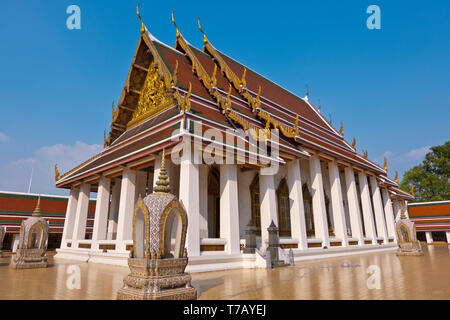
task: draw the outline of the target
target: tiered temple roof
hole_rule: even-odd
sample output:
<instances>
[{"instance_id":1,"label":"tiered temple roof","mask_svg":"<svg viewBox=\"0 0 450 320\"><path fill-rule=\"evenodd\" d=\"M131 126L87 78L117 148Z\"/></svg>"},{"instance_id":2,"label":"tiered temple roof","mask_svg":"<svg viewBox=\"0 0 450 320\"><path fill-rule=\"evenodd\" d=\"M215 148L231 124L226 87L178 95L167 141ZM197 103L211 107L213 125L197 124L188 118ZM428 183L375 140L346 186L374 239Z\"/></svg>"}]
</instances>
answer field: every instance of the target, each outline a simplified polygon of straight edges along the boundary
<instances>
[{"instance_id":1,"label":"tiered temple roof","mask_svg":"<svg viewBox=\"0 0 450 320\"><path fill-rule=\"evenodd\" d=\"M397 188L397 183L388 178L386 170L356 152L355 148L344 139L343 132L335 129L306 97L299 97L216 49L208 39L198 23L203 36L203 51L196 48L185 40L173 19L176 32L176 42L174 47L169 46L156 39L142 23L140 39L117 107L113 107L110 131L104 140L104 151L60 177L58 172L55 180L58 187L67 188L82 180L94 183L99 179L99 174L107 172L111 177L120 173L120 165L132 163L137 168L153 165L153 155L164 148L169 149L181 141L182 134L172 139L173 129L193 133L193 121L201 121L203 132L211 128L223 131L230 129L252 129L258 140L267 128L279 128L280 156L277 160L282 163L294 157L310 158L308 150L317 151L338 159L341 165L353 165L372 172L377 176L379 182L390 186L391 194L408 199L413 197ZM246 141L244 146L249 147L250 141Z\"/></svg>"}]
</instances>

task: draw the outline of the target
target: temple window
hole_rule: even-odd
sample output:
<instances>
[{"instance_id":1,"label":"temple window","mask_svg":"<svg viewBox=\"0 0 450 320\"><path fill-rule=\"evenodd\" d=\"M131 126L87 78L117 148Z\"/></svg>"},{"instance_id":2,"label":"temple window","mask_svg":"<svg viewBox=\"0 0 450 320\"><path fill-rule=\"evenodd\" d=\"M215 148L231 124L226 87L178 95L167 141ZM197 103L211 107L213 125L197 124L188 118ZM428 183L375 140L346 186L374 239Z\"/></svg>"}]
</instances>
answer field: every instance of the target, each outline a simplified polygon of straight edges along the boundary
<instances>
[{"instance_id":1,"label":"temple window","mask_svg":"<svg viewBox=\"0 0 450 320\"><path fill-rule=\"evenodd\" d=\"M312 197L306 184L306 183L302 186L303 192L303 198L304 204L305 220L307 236L310 237L314 237L315 235L314 226L314 222L312 206Z\"/></svg>"},{"instance_id":2,"label":"temple window","mask_svg":"<svg viewBox=\"0 0 450 320\"><path fill-rule=\"evenodd\" d=\"M261 235L261 225L260 204L260 200L259 179L259 175L257 174L253 180L250 186L251 201L252 217L253 224L255 225L257 234Z\"/></svg>"},{"instance_id":3,"label":"temple window","mask_svg":"<svg viewBox=\"0 0 450 320\"><path fill-rule=\"evenodd\" d=\"M218 170L214 167L209 171L208 180L208 238L220 238L220 174Z\"/></svg>"},{"instance_id":4,"label":"temple window","mask_svg":"<svg viewBox=\"0 0 450 320\"><path fill-rule=\"evenodd\" d=\"M278 222L279 232L279 236L291 236L290 209L289 192L287 184L285 179L282 179L277 190L278 210L278 216L279 224Z\"/></svg>"}]
</instances>

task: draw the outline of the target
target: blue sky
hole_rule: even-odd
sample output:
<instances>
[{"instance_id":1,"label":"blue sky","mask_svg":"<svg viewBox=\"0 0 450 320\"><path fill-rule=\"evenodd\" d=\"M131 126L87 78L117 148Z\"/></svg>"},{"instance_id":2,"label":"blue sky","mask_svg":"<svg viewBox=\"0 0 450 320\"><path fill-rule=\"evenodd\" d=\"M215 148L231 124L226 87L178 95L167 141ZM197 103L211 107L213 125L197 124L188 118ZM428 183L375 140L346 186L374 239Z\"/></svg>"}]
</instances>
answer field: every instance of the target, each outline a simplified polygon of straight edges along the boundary
<instances>
[{"instance_id":1,"label":"blue sky","mask_svg":"<svg viewBox=\"0 0 450 320\"><path fill-rule=\"evenodd\" d=\"M304 96L306 83L310 88L310 100L316 104L321 99L323 114L338 128L343 120L345 136L350 142L356 136L358 150L368 150L369 158L380 164L387 155L390 177L398 170L402 174L405 170L421 162L429 146L442 144L449 139L450 89L450 1L297 1L293 2L235 1L218 2L210 1L141 1L141 14L149 30L163 42L174 45L175 31L170 18L171 11L176 10L175 19L185 38L195 46L202 48L202 37L197 28L197 17L201 17L202 26L215 47L300 96ZM5 0L0 4L0 190L26 192L32 166L35 170L32 192L66 194L65 190L56 190L53 183L53 166L56 162L63 173L102 149L103 131L109 127L111 116L111 103L119 99L139 37L140 24L136 16L136 1L48 0L20 2ZM71 3L81 7L81 30L68 30L66 26L66 9ZM377 4L381 10L381 30L369 30L366 26L367 6Z\"/></svg>"}]
</instances>

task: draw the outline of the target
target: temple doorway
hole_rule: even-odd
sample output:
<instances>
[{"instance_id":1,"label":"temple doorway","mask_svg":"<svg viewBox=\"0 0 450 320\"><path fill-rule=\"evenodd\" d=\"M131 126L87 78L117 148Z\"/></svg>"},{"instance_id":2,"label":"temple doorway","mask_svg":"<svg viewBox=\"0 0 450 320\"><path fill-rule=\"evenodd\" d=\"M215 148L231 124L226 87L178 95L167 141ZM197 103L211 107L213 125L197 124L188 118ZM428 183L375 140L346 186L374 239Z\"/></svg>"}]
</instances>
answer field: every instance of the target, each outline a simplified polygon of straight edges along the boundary
<instances>
[{"instance_id":1,"label":"temple doorway","mask_svg":"<svg viewBox=\"0 0 450 320\"><path fill-rule=\"evenodd\" d=\"M208 176L208 238L220 238L220 172L214 167L210 169Z\"/></svg>"}]
</instances>

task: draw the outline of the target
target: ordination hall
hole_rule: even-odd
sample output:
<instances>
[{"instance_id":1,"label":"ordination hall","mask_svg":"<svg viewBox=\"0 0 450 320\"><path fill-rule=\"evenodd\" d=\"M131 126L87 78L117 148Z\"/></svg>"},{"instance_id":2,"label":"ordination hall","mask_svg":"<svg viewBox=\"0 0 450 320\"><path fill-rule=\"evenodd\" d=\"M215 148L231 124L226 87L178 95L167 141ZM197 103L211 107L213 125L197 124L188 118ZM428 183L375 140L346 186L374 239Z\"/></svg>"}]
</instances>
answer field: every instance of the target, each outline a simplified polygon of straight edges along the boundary
<instances>
[{"instance_id":1,"label":"ordination hall","mask_svg":"<svg viewBox=\"0 0 450 320\"><path fill-rule=\"evenodd\" d=\"M126 266L133 244L133 213L138 200L153 192L163 167L167 172L170 190L181 202L188 215L186 246L189 262L186 270L192 272L259 267L269 245L269 226L278 228L280 254L290 254L294 261L372 252L398 250L396 222L413 196L399 189L397 178L389 178L386 159L383 166L369 160L368 152L359 149L355 138L346 139L343 122L336 129L322 114L319 106L313 105L308 96L300 97L290 92L217 49L198 21L199 37L203 37L203 48L196 48L186 40L172 13L174 45L165 44L152 35L142 20L139 39L118 104L112 106L112 115L109 130L105 132L103 151L62 175L55 166L56 187L70 190L61 244L54 259L70 259ZM86 232L90 197L96 198L93 228ZM256 248L252 252L246 251L249 229L256 234Z\"/></svg>"}]
</instances>

